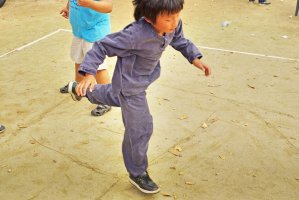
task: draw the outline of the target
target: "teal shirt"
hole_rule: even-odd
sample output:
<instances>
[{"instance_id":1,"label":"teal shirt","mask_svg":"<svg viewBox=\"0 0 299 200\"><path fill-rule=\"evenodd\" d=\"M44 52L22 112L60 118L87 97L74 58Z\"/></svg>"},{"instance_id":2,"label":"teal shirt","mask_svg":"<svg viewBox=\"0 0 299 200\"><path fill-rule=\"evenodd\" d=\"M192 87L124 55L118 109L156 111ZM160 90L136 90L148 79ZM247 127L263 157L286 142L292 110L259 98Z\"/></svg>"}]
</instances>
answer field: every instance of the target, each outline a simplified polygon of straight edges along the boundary
<instances>
[{"instance_id":1,"label":"teal shirt","mask_svg":"<svg viewBox=\"0 0 299 200\"><path fill-rule=\"evenodd\" d=\"M80 6L77 4L77 0L70 0L69 4L70 8L70 21L72 28L73 33L76 37L81 38L89 42L94 42L99 40L106 36L108 34L109 34L111 29L110 24L110 15L106 13L100 13L91 9Z\"/></svg>"}]
</instances>

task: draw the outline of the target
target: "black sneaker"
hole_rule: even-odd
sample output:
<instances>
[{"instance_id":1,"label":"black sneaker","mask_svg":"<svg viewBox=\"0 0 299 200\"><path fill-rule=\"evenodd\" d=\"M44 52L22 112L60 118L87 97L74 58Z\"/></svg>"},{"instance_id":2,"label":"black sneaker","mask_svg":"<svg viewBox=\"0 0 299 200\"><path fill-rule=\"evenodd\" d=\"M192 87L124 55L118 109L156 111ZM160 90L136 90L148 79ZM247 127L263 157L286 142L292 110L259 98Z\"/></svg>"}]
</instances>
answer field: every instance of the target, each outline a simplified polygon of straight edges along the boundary
<instances>
[{"instance_id":1,"label":"black sneaker","mask_svg":"<svg viewBox=\"0 0 299 200\"><path fill-rule=\"evenodd\" d=\"M0 133L3 133L6 129L4 128L6 127L0 124Z\"/></svg>"},{"instance_id":2,"label":"black sneaker","mask_svg":"<svg viewBox=\"0 0 299 200\"><path fill-rule=\"evenodd\" d=\"M77 82L69 82L68 86L67 84L68 88L68 93L70 93L74 101L79 101L83 98L82 97L77 95L76 90L75 91L77 84Z\"/></svg>"},{"instance_id":3,"label":"black sneaker","mask_svg":"<svg viewBox=\"0 0 299 200\"><path fill-rule=\"evenodd\" d=\"M66 85L60 88L60 93L68 93L68 85Z\"/></svg>"},{"instance_id":4,"label":"black sneaker","mask_svg":"<svg viewBox=\"0 0 299 200\"><path fill-rule=\"evenodd\" d=\"M98 104L100 105L97 105L97 107L91 111L91 115L96 116L101 116L107 112L111 110L111 106L106 105L102 104Z\"/></svg>"},{"instance_id":5,"label":"black sneaker","mask_svg":"<svg viewBox=\"0 0 299 200\"><path fill-rule=\"evenodd\" d=\"M153 193L157 193L161 190L160 189L157 185L157 184L153 182L151 178L149 176L147 172L143 172L142 174L136 177L133 177L131 174L129 177L129 181L141 191L144 193L150 194Z\"/></svg>"}]
</instances>

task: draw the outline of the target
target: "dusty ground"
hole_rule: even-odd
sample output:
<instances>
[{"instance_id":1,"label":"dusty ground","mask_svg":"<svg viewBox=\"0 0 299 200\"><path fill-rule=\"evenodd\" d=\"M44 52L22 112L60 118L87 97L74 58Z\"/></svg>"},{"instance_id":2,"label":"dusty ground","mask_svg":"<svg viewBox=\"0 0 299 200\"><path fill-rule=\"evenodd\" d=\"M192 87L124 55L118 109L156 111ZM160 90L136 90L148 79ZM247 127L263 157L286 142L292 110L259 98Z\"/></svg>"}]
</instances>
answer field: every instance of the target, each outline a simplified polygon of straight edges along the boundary
<instances>
[{"instance_id":1,"label":"dusty ground","mask_svg":"<svg viewBox=\"0 0 299 200\"><path fill-rule=\"evenodd\" d=\"M148 92L151 110L154 117L154 133L149 148L150 174L161 186L161 193L154 195L145 195L134 189L128 181L121 154L121 144L123 133L123 127L120 116L120 111L117 107L102 117L91 117L89 113L93 107L86 99L79 103L72 101L69 95L63 95L58 92L58 88L73 78L73 65L69 58L69 50L71 33L60 29L70 29L69 23L57 14L67 1L57 0L50 1L34 0L23 1L9 0L0 11L0 78L0 122L8 128L0 137L0 200L22 200L53 199L58 200L135 199L174 199L273 200L296 200L299 195L299 59L299 17L294 17L296 0L273 0L270 6L249 5L246 0L187 0L183 14L185 33L196 45L203 47L204 61L212 67L213 75L207 79L180 55L169 47L162 59L162 77L152 85ZM111 15L113 31L119 30L132 20L132 7L130 1L114 0L114 9ZM231 21L228 27L220 26L223 21ZM109 63L112 73L114 60L110 58Z\"/></svg>"}]
</instances>

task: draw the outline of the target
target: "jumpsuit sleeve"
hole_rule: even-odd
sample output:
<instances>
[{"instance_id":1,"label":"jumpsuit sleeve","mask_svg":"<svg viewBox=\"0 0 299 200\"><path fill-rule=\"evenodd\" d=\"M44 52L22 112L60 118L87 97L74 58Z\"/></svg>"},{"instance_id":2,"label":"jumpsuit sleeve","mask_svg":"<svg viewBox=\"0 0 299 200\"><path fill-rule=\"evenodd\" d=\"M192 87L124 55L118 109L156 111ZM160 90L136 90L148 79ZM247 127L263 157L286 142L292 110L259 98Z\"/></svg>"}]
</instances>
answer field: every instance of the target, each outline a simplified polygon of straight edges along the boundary
<instances>
[{"instance_id":1,"label":"jumpsuit sleeve","mask_svg":"<svg viewBox=\"0 0 299 200\"><path fill-rule=\"evenodd\" d=\"M132 43L132 31L128 30L125 29L125 30L115 33L108 35L101 40L95 42L92 48L86 55L81 65L80 66L79 73L83 75L87 73L95 75L97 71L99 65L103 63L106 56L111 57L115 56L120 57L126 57L131 55L131 51L133 46Z\"/></svg>"},{"instance_id":2,"label":"jumpsuit sleeve","mask_svg":"<svg viewBox=\"0 0 299 200\"><path fill-rule=\"evenodd\" d=\"M195 58L199 58L199 60L202 56L202 55L196 46L190 41L184 37L182 25L182 22L181 19L175 31L173 39L170 43L171 46L178 51L180 51L185 58L191 63Z\"/></svg>"}]
</instances>

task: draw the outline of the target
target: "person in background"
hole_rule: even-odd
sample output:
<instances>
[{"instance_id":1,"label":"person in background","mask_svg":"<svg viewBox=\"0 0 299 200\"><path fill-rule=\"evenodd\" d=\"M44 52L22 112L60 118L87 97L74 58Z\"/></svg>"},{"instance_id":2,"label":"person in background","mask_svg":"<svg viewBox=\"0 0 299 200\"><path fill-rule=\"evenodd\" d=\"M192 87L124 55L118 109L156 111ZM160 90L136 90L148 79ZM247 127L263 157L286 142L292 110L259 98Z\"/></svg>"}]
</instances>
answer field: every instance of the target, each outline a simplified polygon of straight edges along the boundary
<instances>
[{"instance_id":1,"label":"person in background","mask_svg":"<svg viewBox=\"0 0 299 200\"><path fill-rule=\"evenodd\" d=\"M272 3L265 1L267 0L259 0L259 4L264 5L268 5ZM249 2L253 3L256 1L254 0L249 0Z\"/></svg>"},{"instance_id":2,"label":"person in background","mask_svg":"<svg viewBox=\"0 0 299 200\"><path fill-rule=\"evenodd\" d=\"M61 10L60 14L67 19L69 18L72 29L73 35L73 39L71 47L71 57L75 64L75 81L78 82L82 81L83 76L78 73L78 69L85 56L87 52L91 49L94 42L101 39L105 36L110 33L110 18L109 14L112 10L112 0L102 0L98 1L94 0L68 0L66 7ZM104 63L98 66L96 76L97 83L104 84L110 83L110 80L107 68L107 65ZM94 116L100 116L109 111L111 108L110 106L102 104L98 104L96 108L90 112ZM59 89L61 93L68 93L66 85Z\"/></svg>"},{"instance_id":3,"label":"person in background","mask_svg":"<svg viewBox=\"0 0 299 200\"><path fill-rule=\"evenodd\" d=\"M4 125L0 124L0 133L3 133L6 129Z\"/></svg>"}]
</instances>

